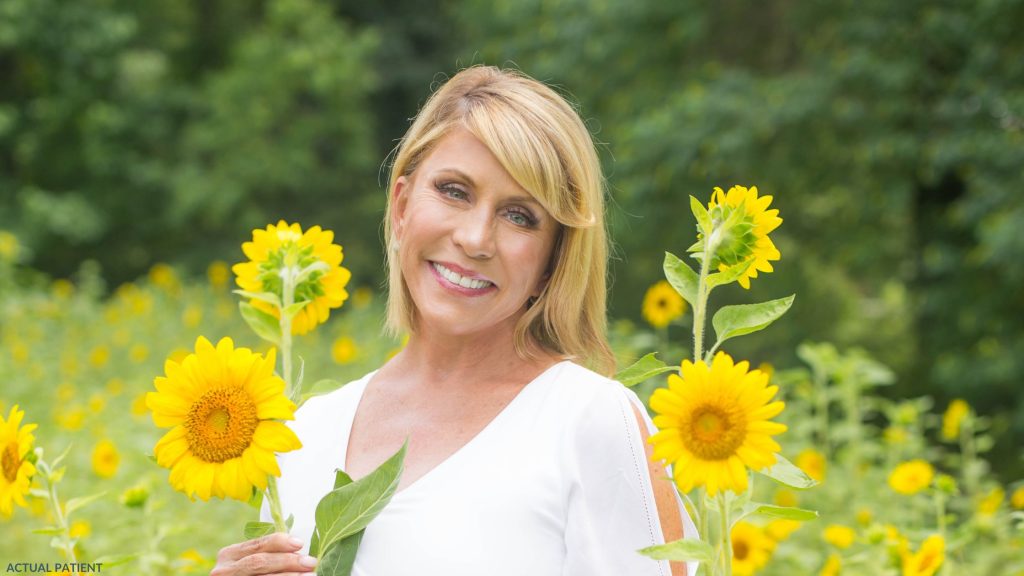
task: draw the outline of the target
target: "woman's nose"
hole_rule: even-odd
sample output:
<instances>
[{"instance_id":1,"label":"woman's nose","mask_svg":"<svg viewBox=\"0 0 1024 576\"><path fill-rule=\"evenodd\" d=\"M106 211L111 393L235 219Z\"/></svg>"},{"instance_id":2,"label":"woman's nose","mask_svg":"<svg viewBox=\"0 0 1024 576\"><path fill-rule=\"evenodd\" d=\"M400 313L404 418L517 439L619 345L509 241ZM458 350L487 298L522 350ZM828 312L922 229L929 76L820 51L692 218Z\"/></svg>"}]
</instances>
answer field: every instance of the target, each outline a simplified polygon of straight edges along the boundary
<instances>
[{"instance_id":1,"label":"woman's nose","mask_svg":"<svg viewBox=\"0 0 1024 576\"><path fill-rule=\"evenodd\" d=\"M452 236L453 240L469 257L477 259L486 259L494 255L495 249L494 226L495 222L491 215L483 210L469 210L462 214L455 223L455 229Z\"/></svg>"}]
</instances>

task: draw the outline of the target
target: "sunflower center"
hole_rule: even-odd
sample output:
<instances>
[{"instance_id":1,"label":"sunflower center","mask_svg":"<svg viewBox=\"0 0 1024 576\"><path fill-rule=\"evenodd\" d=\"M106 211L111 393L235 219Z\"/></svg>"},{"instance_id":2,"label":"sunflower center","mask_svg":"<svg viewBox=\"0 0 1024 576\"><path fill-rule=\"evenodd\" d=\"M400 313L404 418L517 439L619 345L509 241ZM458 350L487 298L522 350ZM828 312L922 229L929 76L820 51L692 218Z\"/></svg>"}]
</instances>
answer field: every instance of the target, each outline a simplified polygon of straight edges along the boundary
<instances>
[{"instance_id":1,"label":"sunflower center","mask_svg":"<svg viewBox=\"0 0 1024 576\"><path fill-rule=\"evenodd\" d=\"M734 540L732 543L733 555L734 559L740 560L744 560L748 557L750 550L749 546L747 542L743 540Z\"/></svg>"},{"instance_id":2,"label":"sunflower center","mask_svg":"<svg viewBox=\"0 0 1024 576\"><path fill-rule=\"evenodd\" d=\"M17 442L9 442L2 452L2 469L4 478L10 483L14 483L17 479L17 473L21 464L21 460L18 451L19 446Z\"/></svg>"},{"instance_id":3,"label":"sunflower center","mask_svg":"<svg viewBox=\"0 0 1024 576\"><path fill-rule=\"evenodd\" d=\"M665 298L661 298L657 300L656 305L658 308L663 309L663 310L668 308L668 300Z\"/></svg>"},{"instance_id":4,"label":"sunflower center","mask_svg":"<svg viewBox=\"0 0 1024 576\"><path fill-rule=\"evenodd\" d=\"M186 436L191 451L199 458L207 462L222 462L240 456L251 443L259 421L256 406L251 397L242 388L226 387L208 391L197 401L193 404L185 422Z\"/></svg>"},{"instance_id":5,"label":"sunflower center","mask_svg":"<svg viewBox=\"0 0 1024 576\"><path fill-rule=\"evenodd\" d=\"M745 433L745 424L741 418L719 406L707 404L699 407L694 411L688 435L684 434L684 443L689 450L697 456L705 460L723 460L733 455L742 443Z\"/></svg>"}]
</instances>

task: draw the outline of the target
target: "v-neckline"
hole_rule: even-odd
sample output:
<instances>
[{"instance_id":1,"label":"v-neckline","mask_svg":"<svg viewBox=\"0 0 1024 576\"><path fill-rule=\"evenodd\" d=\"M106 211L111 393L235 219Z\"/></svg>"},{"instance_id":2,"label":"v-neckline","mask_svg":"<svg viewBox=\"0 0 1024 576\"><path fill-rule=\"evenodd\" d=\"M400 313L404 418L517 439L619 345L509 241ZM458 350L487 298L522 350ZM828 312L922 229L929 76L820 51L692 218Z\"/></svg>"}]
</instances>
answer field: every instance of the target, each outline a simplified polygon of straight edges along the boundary
<instances>
[{"instance_id":1,"label":"v-neckline","mask_svg":"<svg viewBox=\"0 0 1024 576\"><path fill-rule=\"evenodd\" d=\"M438 470L444 468L470 447L476 443L492 429L524 397L528 389L535 388L534 384L543 380L557 368L569 362L569 360L562 360L550 366L525 385L516 394L490 421L465 443L406 486L396 492L393 498L397 498L416 486L422 484L427 477L435 476ZM341 465L347 470L348 466L348 456L355 419L369 383L379 370L375 370L364 377L355 403L355 407L351 412L347 422L341 423L348 431L346 442L342 443Z\"/></svg>"}]
</instances>

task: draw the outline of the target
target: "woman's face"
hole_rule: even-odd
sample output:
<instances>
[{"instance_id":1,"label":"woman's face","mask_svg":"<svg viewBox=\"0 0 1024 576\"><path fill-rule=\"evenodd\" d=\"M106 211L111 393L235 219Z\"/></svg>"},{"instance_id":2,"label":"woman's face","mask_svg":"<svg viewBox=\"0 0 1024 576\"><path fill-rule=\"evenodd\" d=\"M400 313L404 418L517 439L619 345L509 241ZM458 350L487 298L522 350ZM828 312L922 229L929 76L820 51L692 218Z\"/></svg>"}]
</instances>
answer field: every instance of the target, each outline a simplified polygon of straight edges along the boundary
<instances>
[{"instance_id":1,"label":"woman's face","mask_svg":"<svg viewBox=\"0 0 1024 576\"><path fill-rule=\"evenodd\" d=\"M399 265L410 291L420 327L453 335L489 335L507 329L510 335L530 296L538 296L548 279L547 272L559 224L507 172L484 144L464 128L457 128L443 138L410 176L398 178L393 191L393 228L399 244Z\"/></svg>"}]
</instances>

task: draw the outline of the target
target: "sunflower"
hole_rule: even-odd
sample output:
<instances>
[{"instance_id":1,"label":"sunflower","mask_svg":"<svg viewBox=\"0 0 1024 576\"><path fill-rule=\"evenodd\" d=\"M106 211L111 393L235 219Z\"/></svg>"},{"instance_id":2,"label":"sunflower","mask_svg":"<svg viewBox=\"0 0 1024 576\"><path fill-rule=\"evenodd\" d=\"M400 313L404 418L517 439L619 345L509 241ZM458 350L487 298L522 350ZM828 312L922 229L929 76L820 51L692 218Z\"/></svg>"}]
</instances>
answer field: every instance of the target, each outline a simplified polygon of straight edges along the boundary
<instances>
[{"instance_id":1,"label":"sunflower","mask_svg":"<svg viewBox=\"0 0 1024 576\"><path fill-rule=\"evenodd\" d=\"M767 210L772 201L772 196L758 196L757 187L732 186L727 193L716 186L709 203L709 211L715 224L719 224L727 220L731 211L742 205L744 213L738 224L728 231L715 254L715 258L719 264L719 270L723 271L734 265L749 261L750 265L738 281L743 288L750 289L750 278L756 278L759 271L768 273L774 271L770 261L776 261L781 258L781 254L768 235L782 223L777 209Z\"/></svg>"},{"instance_id":2,"label":"sunflower","mask_svg":"<svg viewBox=\"0 0 1024 576\"><path fill-rule=\"evenodd\" d=\"M934 478L934 470L928 462L918 459L899 464L889 476L888 483L893 490L904 495L912 495L928 487Z\"/></svg>"},{"instance_id":3,"label":"sunflower","mask_svg":"<svg viewBox=\"0 0 1024 576\"><path fill-rule=\"evenodd\" d=\"M997 486L991 490L978 502L977 509L978 514L985 516L992 516L996 514L1001 506L1005 498L1005 490Z\"/></svg>"},{"instance_id":4,"label":"sunflower","mask_svg":"<svg viewBox=\"0 0 1024 576\"><path fill-rule=\"evenodd\" d=\"M801 452L795 460L795 464L816 481L820 482L824 481L827 462L824 455L814 449L808 448Z\"/></svg>"},{"instance_id":5,"label":"sunflower","mask_svg":"<svg viewBox=\"0 0 1024 576\"><path fill-rule=\"evenodd\" d=\"M95 445L92 454L92 466L94 473L103 478L109 478L115 475L118 469L120 461L120 455L115 444L109 440L104 439Z\"/></svg>"},{"instance_id":6,"label":"sunflower","mask_svg":"<svg viewBox=\"0 0 1024 576\"><path fill-rule=\"evenodd\" d=\"M761 469L776 463L775 453L782 448L770 437L786 430L786 425L768 421L783 410L784 402L772 400L778 390L778 386L768 386L768 376L757 369L748 372L749 363L745 361L734 364L733 359L722 351L714 356L710 367L702 361L695 364L685 359L681 364L680 375L672 374L668 377L668 387L655 390L649 403L656 414L654 422L660 430L648 440L655 445L654 457L672 462L676 484L685 493L702 484L712 497L720 490L729 489L738 493L748 487L747 468Z\"/></svg>"},{"instance_id":7,"label":"sunflower","mask_svg":"<svg viewBox=\"0 0 1024 576\"><path fill-rule=\"evenodd\" d=\"M842 566L840 555L833 553L828 558L818 576L839 576Z\"/></svg>"},{"instance_id":8,"label":"sunflower","mask_svg":"<svg viewBox=\"0 0 1024 576\"><path fill-rule=\"evenodd\" d=\"M750 576L766 565L775 546L776 542L766 535L763 529L745 521L738 521L731 529L732 561L733 574L737 576Z\"/></svg>"},{"instance_id":9,"label":"sunflower","mask_svg":"<svg viewBox=\"0 0 1024 576\"><path fill-rule=\"evenodd\" d=\"M786 540L791 534L802 526L801 522L795 520L781 519L777 519L769 522L764 529L767 536L776 542L780 542Z\"/></svg>"},{"instance_id":10,"label":"sunflower","mask_svg":"<svg viewBox=\"0 0 1024 576\"><path fill-rule=\"evenodd\" d=\"M683 314L686 308L686 304L684 300L667 281L663 280L651 286L647 291L643 300L642 311L643 316L650 325L658 329L666 327L669 323Z\"/></svg>"},{"instance_id":11,"label":"sunflower","mask_svg":"<svg viewBox=\"0 0 1024 576\"><path fill-rule=\"evenodd\" d=\"M347 364L352 362L358 354L358 350L355 342L351 337L345 336L341 336L333 342L331 351L333 360L340 364Z\"/></svg>"},{"instance_id":12,"label":"sunflower","mask_svg":"<svg viewBox=\"0 0 1024 576\"><path fill-rule=\"evenodd\" d=\"M944 562L945 541L941 535L933 534L926 539L917 553L904 552L902 559L902 576L933 576Z\"/></svg>"},{"instance_id":13,"label":"sunflower","mask_svg":"<svg viewBox=\"0 0 1024 576\"><path fill-rule=\"evenodd\" d=\"M1024 485L1015 489L1011 496L1010 500L1012 507L1019 510L1024 508Z\"/></svg>"},{"instance_id":14,"label":"sunflower","mask_svg":"<svg viewBox=\"0 0 1024 576\"><path fill-rule=\"evenodd\" d=\"M38 425L30 424L19 427L25 414L14 404L6 420L0 412L0 475L0 513L7 517L12 516L14 503L23 507L27 505L24 497L30 490L31 479L36 470L35 466L25 458L31 452L34 439L32 432Z\"/></svg>"},{"instance_id":15,"label":"sunflower","mask_svg":"<svg viewBox=\"0 0 1024 576\"><path fill-rule=\"evenodd\" d=\"M943 416L941 433L944 440L950 441L954 441L958 439L960 435L960 430L965 418L970 414L970 407L968 403L962 399L955 399L949 405Z\"/></svg>"},{"instance_id":16,"label":"sunflower","mask_svg":"<svg viewBox=\"0 0 1024 576\"><path fill-rule=\"evenodd\" d=\"M170 484L179 491L207 500L212 496L249 500L253 488L266 489L268 475L279 476L280 471L275 459L275 452L287 452L301 447L299 440L280 420L291 420L296 406L284 396L285 382L273 374L275 357L273 348L265 357L246 348L235 348L230 338L222 338L215 348L207 339L198 337L194 354L187 355L180 363L169 360L165 363L165 375L153 380L158 391L147 393L146 403L157 426L172 428L155 446L157 464L170 469Z\"/></svg>"},{"instance_id":17,"label":"sunflower","mask_svg":"<svg viewBox=\"0 0 1024 576\"><path fill-rule=\"evenodd\" d=\"M328 319L331 309L340 307L348 297L346 286L351 276L349 271L341 266L343 255L341 246L333 244L334 234L315 225L304 233L297 222L290 225L282 220L277 224L254 230L252 241L243 243L242 248L249 261L233 265L237 285L243 290L256 293L272 293L283 299L282 269L289 268L296 273L318 262L326 265L326 270L315 270L295 286L295 302L310 301L293 319L292 334L305 334ZM254 298L250 303L255 307L280 319L280 310L272 304Z\"/></svg>"},{"instance_id":18,"label":"sunflower","mask_svg":"<svg viewBox=\"0 0 1024 576\"><path fill-rule=\"evenodd\" d=\"M855 542L856 536L856 532L851 528L847 526L836 524L831 524L826 527L823 532L823 537L826 542L840 549L844 549L848 548Z\"/></svg>"}]
</instances>

